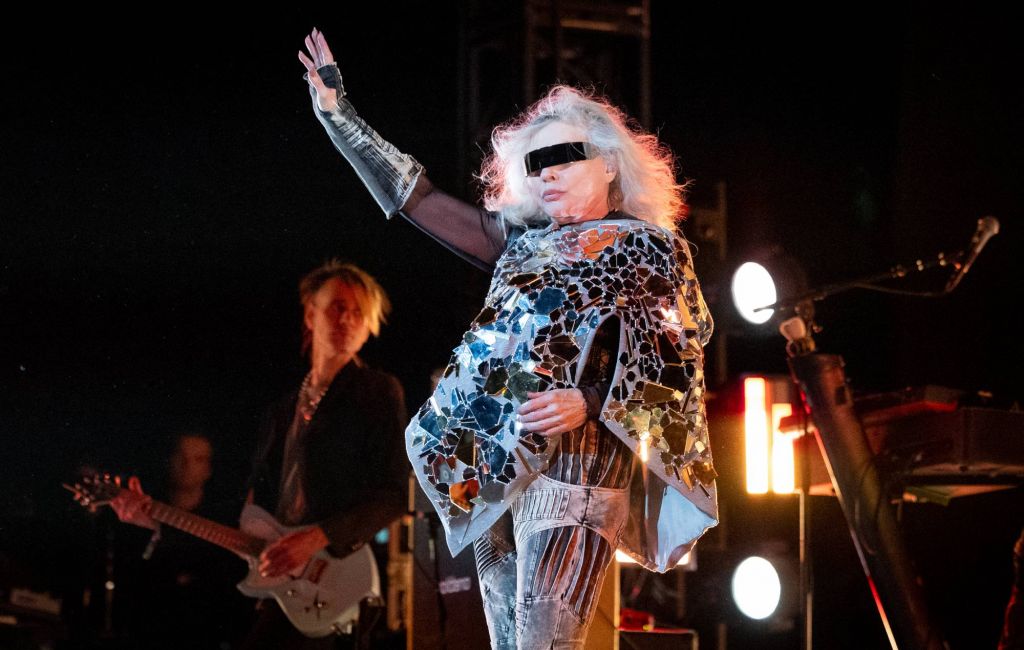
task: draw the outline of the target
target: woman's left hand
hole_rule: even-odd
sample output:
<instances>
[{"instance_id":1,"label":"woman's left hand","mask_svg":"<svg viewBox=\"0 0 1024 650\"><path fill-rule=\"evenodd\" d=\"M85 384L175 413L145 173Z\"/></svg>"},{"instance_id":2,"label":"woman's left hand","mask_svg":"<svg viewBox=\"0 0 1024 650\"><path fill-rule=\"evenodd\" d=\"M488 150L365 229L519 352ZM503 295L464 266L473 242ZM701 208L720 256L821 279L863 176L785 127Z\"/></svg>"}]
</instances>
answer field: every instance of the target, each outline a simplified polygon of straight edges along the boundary
<instances>
[{"instance_id":1,"label":"woman's left hand","mask_svg":"<svg viewBox=\"0 0 1024 650\"><path fill-rule=\"evenodd\" d=\"M529 399L518 408L519 420L525 430L549 437L553 437L574 429L585 423L587 404L580 389L572 388L570 389L557 389L541 392L528 392Z\"/></svg>"}]
</instances>

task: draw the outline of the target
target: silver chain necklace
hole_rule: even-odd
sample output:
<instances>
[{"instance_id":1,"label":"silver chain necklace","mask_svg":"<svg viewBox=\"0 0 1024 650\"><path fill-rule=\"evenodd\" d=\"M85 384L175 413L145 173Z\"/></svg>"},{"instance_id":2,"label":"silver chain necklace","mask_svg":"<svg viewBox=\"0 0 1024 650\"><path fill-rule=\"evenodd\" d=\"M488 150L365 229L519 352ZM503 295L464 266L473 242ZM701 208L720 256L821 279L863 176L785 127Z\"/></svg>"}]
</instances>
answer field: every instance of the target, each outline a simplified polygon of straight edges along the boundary
<instances>
[{"instance_id":1,"label":"silver chain necklace","mask_svg":"<svg viewBox=\"0 0 1024 650\"><path fill-rule=\"evenodd\" d=\"M319 404L329 388L329 386L313 391L312 388L312 371L310 371L303 380L300 390L299 397L299 409L305 422L310 422L317 409Z\"/></svg>"}]
</instances>

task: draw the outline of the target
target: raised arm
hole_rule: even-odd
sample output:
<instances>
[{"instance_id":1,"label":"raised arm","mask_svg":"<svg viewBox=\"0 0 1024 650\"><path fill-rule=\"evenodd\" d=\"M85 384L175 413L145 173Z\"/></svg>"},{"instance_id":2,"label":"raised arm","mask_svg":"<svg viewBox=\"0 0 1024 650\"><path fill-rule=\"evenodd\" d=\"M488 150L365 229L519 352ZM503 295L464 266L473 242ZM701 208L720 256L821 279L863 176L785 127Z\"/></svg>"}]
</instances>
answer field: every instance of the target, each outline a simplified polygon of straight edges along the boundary
<instances>
[{"instance_id":1,"label":"raised arm","mask_svg":"<svg viewBox=\"0 0 1024 650\"><path fill-rule=\"evenodd\" d=\"M309 54L301 51L297 54L305 68L315 113L335 147L350 164L388 218L400 213L422 230L474 265L489 271L504 248L506 236L497 219L485 211L437 190L424 173L423 166L411 156L400 151L374 131L357 113L346 97L340 73L330 49L322 33L315 29L304 41Z\"/></svg>"}]
</instances>

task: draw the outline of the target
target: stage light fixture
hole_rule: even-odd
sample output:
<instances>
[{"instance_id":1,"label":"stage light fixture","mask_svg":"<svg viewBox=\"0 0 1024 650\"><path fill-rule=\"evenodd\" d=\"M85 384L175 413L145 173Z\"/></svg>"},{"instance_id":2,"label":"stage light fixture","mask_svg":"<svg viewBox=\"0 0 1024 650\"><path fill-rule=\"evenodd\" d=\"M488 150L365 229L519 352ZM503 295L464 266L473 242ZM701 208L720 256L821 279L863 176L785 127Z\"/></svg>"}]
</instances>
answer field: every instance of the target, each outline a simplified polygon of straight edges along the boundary
<instances>
[{"instance_id":1,"label":"stage light fixture","mask_svg":"<svg viewBox=\"0 0 1024 650\"><path fill-rule=\"evenodd\" d=\"M732 576L731 589L733 599L738 609L746 616L752 619L761 620L768 618L775 612L781 600L782 588L779 573L769 560L758 556L753 556L745 559L738 565Z\"/></svg>"},{"instance_id":2,"label":"stage light fixture","mask_svg":"<svg viewBox=\"0 0 1024 650\"><path fill-rule=\"evenodd\" d=\"M767 307L803 294L806 290L806 276L800 265L792 258L783 253L780 247L773 246L764 251L741 258L731 277L730 293L735 313L739 315L741 323L745 325L744 331L774 334L775 326L779 320L792 315L792 309L782 310Z\"/></svg>"},{"instance_id":3,"label":"stage light fixture","mask_svg":"<svg viewBox=\"0 0 1024 650\"><path fill-rule=\"evenodd\" d=\"M743 379L745 460L746 468L746 489L749 494L766 494L770 491L777 494L793 494L796 490L796 479L794 448L794 436L780 431L782 418L792 415L792 382L786 376L749 376Z\"/></svg>"},{"instance_id":4,"label":"stage light fixture","mask_svg":"<svg viewBox=\"0 0 1024 650\"><path fill-rule=\"evenodd\" d=\"M742 318L748 322L757 325L762 324L770 320L774 313L772 309L757 310L757 308L775 303L778 298L775 282L767 268L755 262L747 262L740 265L733 275L731 285L731 290L734 306Z\"/></svg>"}]
</instances>

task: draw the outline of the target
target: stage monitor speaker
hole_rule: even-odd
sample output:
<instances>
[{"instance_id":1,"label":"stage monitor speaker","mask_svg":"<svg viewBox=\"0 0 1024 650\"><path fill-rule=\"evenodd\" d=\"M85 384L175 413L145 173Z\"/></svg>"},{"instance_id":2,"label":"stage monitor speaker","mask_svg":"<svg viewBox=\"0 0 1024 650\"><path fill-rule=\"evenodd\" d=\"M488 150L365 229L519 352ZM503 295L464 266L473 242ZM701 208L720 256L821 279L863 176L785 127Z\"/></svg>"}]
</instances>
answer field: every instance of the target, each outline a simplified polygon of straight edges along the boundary
<instances>
[{"instance_id":1,"label":"stage monitor speaker","mask_svg":"<svg viewBox=\"0 0 1024 650\"><path fill-rule=\"evenodd\" d=\"M413 585L410 639L410 647L416 650L440 650L444 648L490 648L472 547L467 548L454 558L450 554L442 525L432 507L417 485L414 504L416 512L413 527Z\"/></svg>"}]
</instances>

